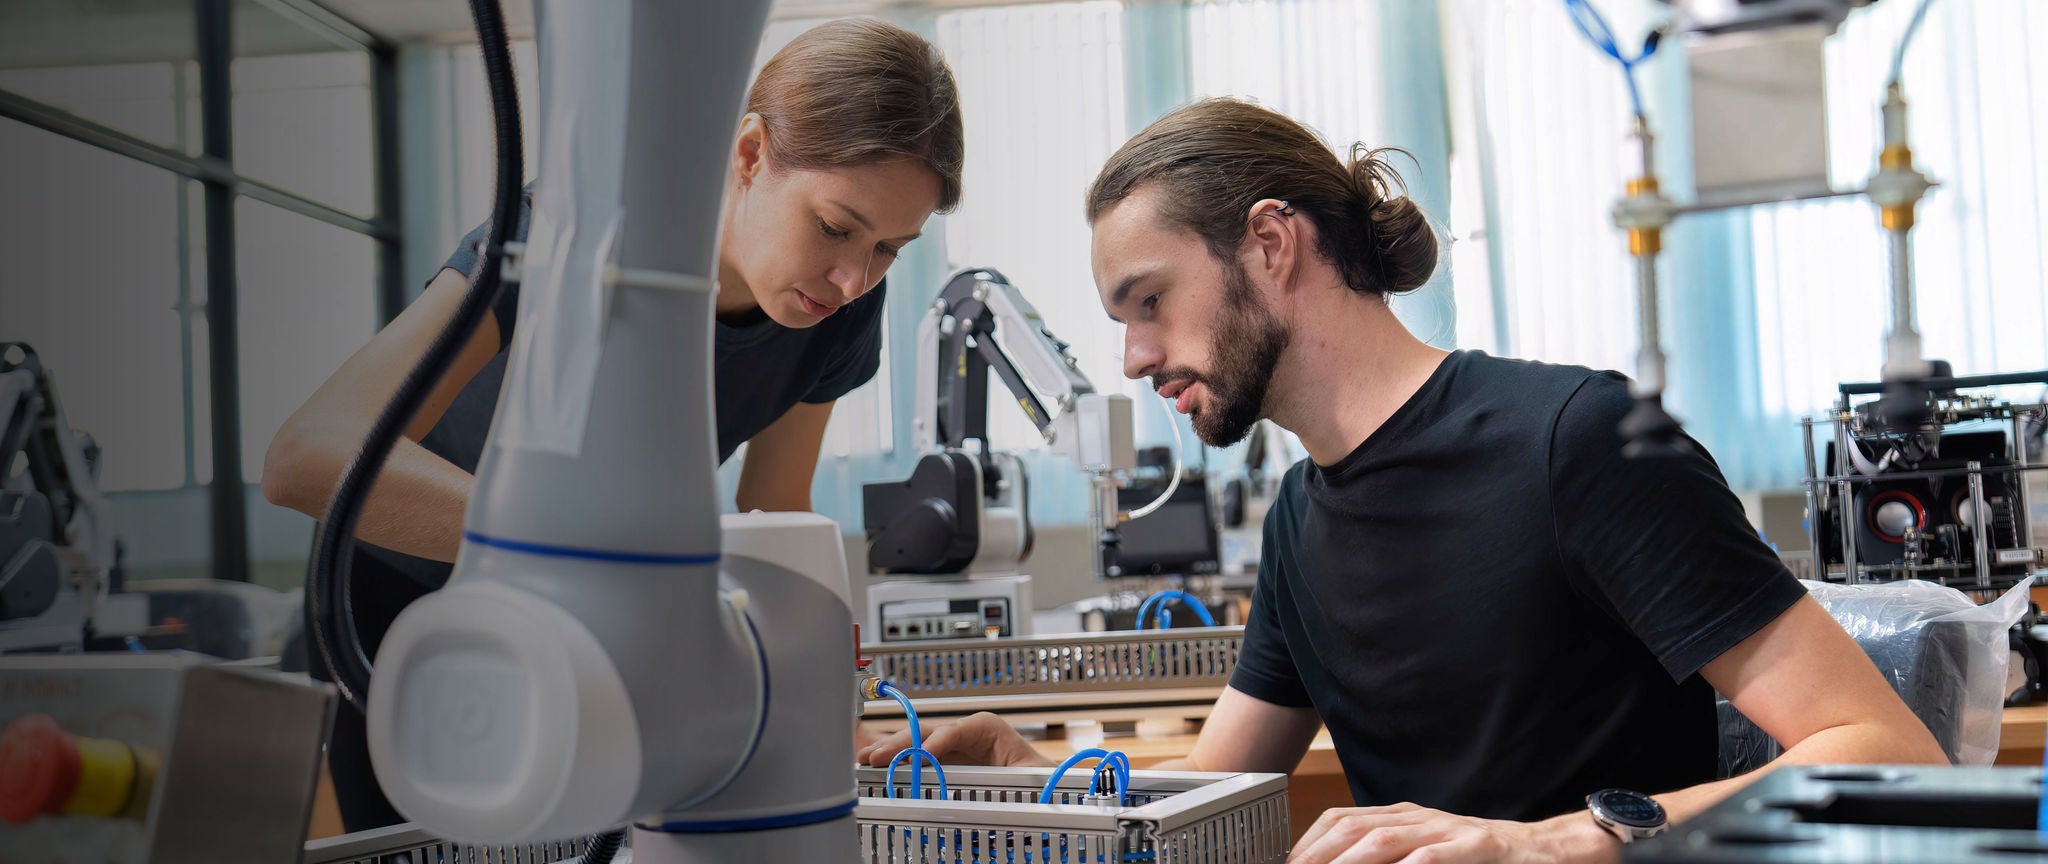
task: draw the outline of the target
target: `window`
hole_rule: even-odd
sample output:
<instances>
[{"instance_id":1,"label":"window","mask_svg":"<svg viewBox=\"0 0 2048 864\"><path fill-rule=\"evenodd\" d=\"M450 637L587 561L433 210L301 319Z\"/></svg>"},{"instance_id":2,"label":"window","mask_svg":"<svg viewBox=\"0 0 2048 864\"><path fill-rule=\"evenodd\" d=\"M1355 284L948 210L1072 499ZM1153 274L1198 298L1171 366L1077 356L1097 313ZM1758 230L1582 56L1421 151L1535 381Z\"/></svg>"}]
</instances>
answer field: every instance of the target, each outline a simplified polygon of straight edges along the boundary
<instances>
[{"instance_id":1,"label":"window","mask_svg":"<svg viewBox=\"0 0 2048 864\"><path fill-rule=\"evenodd\" d=\"M409 159L405 283L408 298L416 297L436 274L461 238L488 217L493 194L494 142L489 95L478 48L473 44L418 47L407 58L407 140L417 158ZM527 166L536 164L539 119L537 47L532 39L511 42L524 139L522 150Z\"/></svg>"},{"instance_id":2,"label":"window","mask_svg":"<svg viewBox=\"0 0 2048 864\"><path fill-rule=\"evenodd\" d=\"M237 201L236 244L238 294L243 475L252 480L261 476L265 450L284 421L378 329L375 288L377 267L375 242L360 234L249 199Z\"/></svg>"},{"instance_id":3,"label":"window","mask_svg":"<svg viewBox=\"0 0 2048 864\"><path fill-rule=\"evenodd\" d=\"M262 577L275 587L295 584L303 567L309 519L265 505L254 485L277 424L374 329L397 244L393 223L378 211L379 149L375 82L395 69L392 49L302 0L232 0L218 5L179 0L98 0L86 12L62 3L0 4L0 147L15 170L0 172L0 338L29 340L51 366L71 422L94 434L103 451L101 485L112 501L130 578L165 576ZM205 140L200 131L208 119L227 120L228 140ZM227 92L205 93L208 81L228 83ZM208 316L210 310L239 310L231 320ZM208 224L236 229L209 237Z\"/></svg>"},{"instance_id":4,"label":"window","mask_svg":"<svg viewBox=\"0 0 2048 864\"><path fill-rule=\"evenodd\" d=\"M1197 97L1234 96L1252 99L1316 130L1339 154L1348 154L1350 143L1388 141L1384 105L1369 60L1381 40L1378 4L1338 0L1223 0L1191 4L1188 19L1193 94Z\"/></svg>"},{"instance_id":5,"label":"window","mask_svg":"<svg viewBox=\"0 0 2048 864\"><path fill-rule=\"evenodd\" d=\"M370 57L347 42L309 27L266 2L239 0L234 5L234 59L230 72L233 99L234 157L238 173L296 192L354 215L370 216L375 208L375 125L372 107Z\"/></svg>"},{"instance_id":6,"label":"window","mask_svg":"<svg viewBox=\"0 0 2048 864\"><path fill-rule=\"evenodd\" d=\"M0 88L161 146L196 155L200 152L198 90L194 17L192 0L104 0L92 3L0 3Z\"/></svg>"},{"instance_id":7,"label":"window","mask_svg":"<svg viewBox=\"0 0 2048 864\"><path fill-rule=\"evenodd\" d=\"M1484 161L1478 193L1464 198L1453 224L1486 237L1498 283L1491 288L1501 349L1517 356L1627 370L1634 369L1633 283L1623 245L1607 217L1630 163L1619 71L1579 36L1554 0L1462 0L1454 9L1454 74L1469 81L1459 91L1462 153ZM1671 229L1661 267L1665 349L1672 359L1671 405L1739 490L1796 489L1804 473L1797 421L1829 405L1840 382L1878 377L1890 318L1886 242L1867 199L1848 197L1685 217ZM1916 162L1943 185L1921 203L1914 239L1919 322L1928 356L1951 360L1961 374L2019 371L2048 365L2048 263L2037 240L2048 231L2048 122L2035 107L2048 91L2048 67L2031 60L2026 49L2048 35L2048 14L2024 0L1934 4L1905 66ZM1878 108L1892 53L1916 2L1859 8L1827 43L1828 136L1835 188L1860 188L1878 152ZM1673 53L1649 62L1641 73L1653 125L1671 139L1681 134L1684 69ZM1646 32L1655 4L1601 3L1619 34ZM1670 180L1683 177L1682 146L1666 154Z\"/></svg>"},{"instance_id":8,"label":"window","mask_svg":"<svg viewBox=\"0 0 2048 864\"><path fill-rule=\"evenodd\" d=\"M172 173L9 120L0 120L0 147L16 165L36 165L36 170L0 170L0 341L23 341L33 345L51 373L71 424L92 434L104 451L101 487L108 491L177 489L189 483L181 310L188 226L182 209L185 182Z\"/></svg>"}]
</instances>

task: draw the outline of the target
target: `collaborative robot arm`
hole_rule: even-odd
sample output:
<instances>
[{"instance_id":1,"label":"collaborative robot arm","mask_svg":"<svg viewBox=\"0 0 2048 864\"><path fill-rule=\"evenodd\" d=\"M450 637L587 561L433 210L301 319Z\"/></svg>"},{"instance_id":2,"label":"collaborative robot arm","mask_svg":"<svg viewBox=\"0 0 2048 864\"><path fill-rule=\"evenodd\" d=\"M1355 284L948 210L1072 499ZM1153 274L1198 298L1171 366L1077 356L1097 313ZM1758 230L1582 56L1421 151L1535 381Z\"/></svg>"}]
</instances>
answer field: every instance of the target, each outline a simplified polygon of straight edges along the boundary
<instances>
[{"instance_id":1,"label":"collaborative robot arm","mask_svg":"<svg viewBox=\"0 0 2048 864\"><path fill-rule=\"evenodd\" d=\"M511 277L521 282L521 322L448 587L414 602L391 625L370 670L346 607L347 539L366 487L403 424L444 369L443 344L463 345L493 289L520 183L519 122L503 25L495 0L474 0L499 137L496 217L477 286L377 424L338 488L308 595L314 638L344 694L366 717L372 764L396 809L436 836L473 844L560 838L632 825L635 862L856 861L852 729L854 634L840 534L831 521L808 513L719 517L712 377L716 243L732 133L768 1L542 0L537 4L542 121L531 230Z\"/></svg>"},{"instance_id":2,"label":"collaborative robot arm","mask_svg":"<svg viewBox=\"0 0 2048 864\"><path fill-rule=\"evenodd\" d=\"M1091 480L1091 522L1111 546L1119 519L1116 490L1136 467L1130 398L1099 393L1032 305L997 270L973 268L953 276L920 323L913 441L923 455L910 480L870 485L863 491L871 568L898 573L939 574L1012 567L1030 552L1031 539L1023 472L1015 457L990 448L987 432L989 374L992 370L1053 451L1071 459Z\"/></svg>"}]
</instances>

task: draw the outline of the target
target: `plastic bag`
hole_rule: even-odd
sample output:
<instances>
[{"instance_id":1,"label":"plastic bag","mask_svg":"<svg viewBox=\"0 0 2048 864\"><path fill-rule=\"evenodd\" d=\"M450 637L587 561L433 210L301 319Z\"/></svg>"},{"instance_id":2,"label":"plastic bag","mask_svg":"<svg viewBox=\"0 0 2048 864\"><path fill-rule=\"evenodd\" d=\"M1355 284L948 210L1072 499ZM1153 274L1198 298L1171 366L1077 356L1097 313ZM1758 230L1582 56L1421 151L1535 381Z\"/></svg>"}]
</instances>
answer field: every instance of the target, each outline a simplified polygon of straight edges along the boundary
<instances>
[{"instance_id":1,"label":"plastic bag","mask_svg":"<svg viewBox=\"0 0 2048 864\"><path fill-rule=\"evenodd\" d=\"M1956 765L1990 765L1997 756L2009 658L2008 631L2028 609L2028 583L2019 584L1992 603L1978 605L1960 591L1929 582L1915 580L1851 586L1802 580L1802 584L1862 647L1912 711L1920 718ZM1724 778L1757 769L1782 754L1782 747L1720 696L1717 704L1721 742L1721 771Z\"/></svg>"}]
</instances>

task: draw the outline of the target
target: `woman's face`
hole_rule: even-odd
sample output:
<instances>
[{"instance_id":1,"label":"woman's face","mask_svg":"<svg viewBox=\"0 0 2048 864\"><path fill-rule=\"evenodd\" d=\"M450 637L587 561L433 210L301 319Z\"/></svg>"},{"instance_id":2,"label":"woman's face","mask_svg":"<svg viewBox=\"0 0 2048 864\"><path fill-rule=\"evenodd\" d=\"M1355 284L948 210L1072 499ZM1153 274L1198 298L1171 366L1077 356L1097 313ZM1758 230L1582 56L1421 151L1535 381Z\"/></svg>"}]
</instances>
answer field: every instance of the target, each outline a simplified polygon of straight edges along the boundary
<instances>
[{"instance_id":1,"label":"woman's face","mask_svg":"<svg viewBox=\"0 0 2048 864\"><path fill-rule=\"evenodd\" d=\"M809 328L878 285L904 245L917 237L939 201L940 181L936 173L914 159L902 158L848 167L816 170L779 170L760 141L760 121L751 114L743 123L735 158L735 187L724 238L723 279L738 278L768 317L787 328Z\"/></svg>"}]
</instances>

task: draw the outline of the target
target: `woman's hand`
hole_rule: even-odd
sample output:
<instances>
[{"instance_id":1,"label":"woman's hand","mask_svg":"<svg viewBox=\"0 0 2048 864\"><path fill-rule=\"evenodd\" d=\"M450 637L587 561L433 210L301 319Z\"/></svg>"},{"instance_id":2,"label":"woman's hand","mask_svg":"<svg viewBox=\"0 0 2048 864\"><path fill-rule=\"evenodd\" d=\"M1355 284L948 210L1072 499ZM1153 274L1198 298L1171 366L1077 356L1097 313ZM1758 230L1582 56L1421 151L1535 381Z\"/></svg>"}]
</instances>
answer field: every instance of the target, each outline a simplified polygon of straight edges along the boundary
<instances>
[{"instance_id":1,"label":"woman's hand","mask_svg":"<svg viewBox=\"0 0 2048 864\"><path fill-rule=\"evenodd\" d=\"M1013 766L1054 767L1056 763L1040 754L1006 722L995 714L982 712L930 730L922 747L943 763L1005 767ZM886 766L896 755L912 746L908 729L889 735L856 751L856 762L879 767Z\"/></svg>"}]
</instances>

